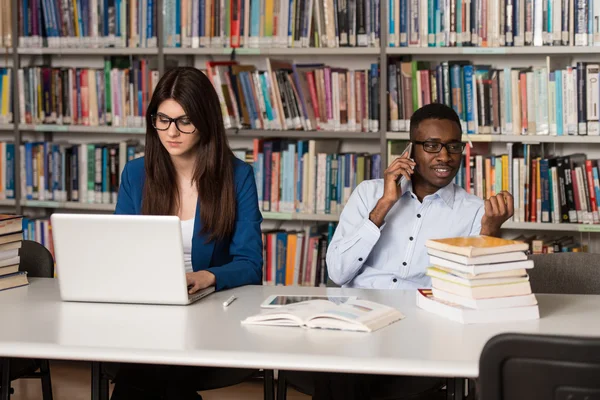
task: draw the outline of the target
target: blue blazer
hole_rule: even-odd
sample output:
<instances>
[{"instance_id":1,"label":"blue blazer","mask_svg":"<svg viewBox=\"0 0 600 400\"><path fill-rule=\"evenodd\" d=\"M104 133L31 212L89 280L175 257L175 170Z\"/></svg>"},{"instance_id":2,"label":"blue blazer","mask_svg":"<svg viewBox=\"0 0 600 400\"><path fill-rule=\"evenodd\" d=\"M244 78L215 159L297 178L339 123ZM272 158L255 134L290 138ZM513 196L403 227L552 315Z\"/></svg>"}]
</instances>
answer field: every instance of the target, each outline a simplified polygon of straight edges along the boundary
<instances>
[{"instance_id":1,"label":"blue blazer","mask_svg":"<svg viewBox=\"0 0 600 400\"><path fill-rule=\"evenodd\" d=\"M232 237L226 241L215 241L207 242L207 237L200 233L202 225L200 217L200 204L197 205L194 226L194 235L192 241L192 266L194 271L206 270L214 274L216 278L216 290L221 290L249 284L262 284L262 241L261 228L262 216L259 210L256 183L252 167L234 156L234 177L237 209L235 225ZM139 158L127 163L122 174L115 214L141 215L143 189L145 178L144 158Z\"/></svg>"}]
</instances>

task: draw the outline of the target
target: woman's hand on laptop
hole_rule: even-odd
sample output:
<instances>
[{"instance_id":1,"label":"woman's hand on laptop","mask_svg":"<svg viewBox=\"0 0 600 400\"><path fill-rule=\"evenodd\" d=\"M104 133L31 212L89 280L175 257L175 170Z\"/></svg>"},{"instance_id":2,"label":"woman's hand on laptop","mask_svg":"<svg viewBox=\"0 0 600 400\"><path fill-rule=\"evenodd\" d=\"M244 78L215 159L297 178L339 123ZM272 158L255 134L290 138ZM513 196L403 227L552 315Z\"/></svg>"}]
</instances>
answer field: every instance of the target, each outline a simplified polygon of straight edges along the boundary
<instances>
[{"instance_id":1,"label":"woman's hand on laptop","mask_svg":"<svg viewBox=\"0 0 600 400\"><path fill-rule=\"evenodd\" d=\"M189 290L189 294L193 294L200 290L207 288L216 284L216 280L215 276L211 272L205 271L198 271L196 272L186 273L187 283Z\"/></svg>"}]
</instances>

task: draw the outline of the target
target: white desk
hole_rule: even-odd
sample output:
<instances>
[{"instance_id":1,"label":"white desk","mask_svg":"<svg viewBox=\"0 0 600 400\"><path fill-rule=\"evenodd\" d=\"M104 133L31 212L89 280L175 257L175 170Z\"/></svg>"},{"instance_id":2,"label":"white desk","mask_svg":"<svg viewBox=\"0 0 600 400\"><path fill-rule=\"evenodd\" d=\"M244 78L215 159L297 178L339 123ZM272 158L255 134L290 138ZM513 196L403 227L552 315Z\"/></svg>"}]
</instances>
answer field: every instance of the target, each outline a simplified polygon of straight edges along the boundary
<instances>
[{"instance_id":1,"label":"white desk","mask_svg":"<svg viewBox=\"0 0 600 400\"><path fill-rule=\"evenodd\" d=\"M446 320L416 308L414 291L350 290L324 288L244 287L212 295L190 306L144 306L111 304L65 303L59 300L58 281L50 279L32 279L29 287L0 292L0 357L12 357L170 364L183 365L324 371L469 378L477 377L480 352L488 339L501 332L508 332L600 336L600 296L552 295L538 295L542 319L537 321L482 325L463 325ZM259 311L259 305L268 295L277 293L296 294L351 294L397 307L406 315L405 319L372 334L275 327L242 326L240 320ZM224 309L221 303L233 293L239 298L228 308Z\"/></svg>"}]
</instances>

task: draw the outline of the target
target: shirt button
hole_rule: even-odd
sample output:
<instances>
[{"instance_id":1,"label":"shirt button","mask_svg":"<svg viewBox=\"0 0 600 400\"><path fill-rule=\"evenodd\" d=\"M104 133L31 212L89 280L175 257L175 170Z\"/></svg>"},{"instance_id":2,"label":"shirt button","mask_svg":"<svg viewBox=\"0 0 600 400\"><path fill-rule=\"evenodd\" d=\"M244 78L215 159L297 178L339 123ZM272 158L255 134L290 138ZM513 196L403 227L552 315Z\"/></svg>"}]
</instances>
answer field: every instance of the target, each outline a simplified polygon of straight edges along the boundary
<instances>
[{"instance_id":1,"label":"shirt button","mask_svg":"<svg viewBox=\"0 0 600 400\"><path fill-rule=\"evenodd\" d=\"M396 283L397 281L396 277L395 279L394 277L393 282Z\"/></svg>"},{"instance_id":2,"label":"shirt button","mask_svg":"<svg viewBox=\"0 0 600 400\"><path fill-rule=\"evenodd\" d=\"M412 241L413 241L413 237L410 237L409 240Z\"/></svg>"},{"instance_id":3,"label":"shirt button","mask_svg":"<svg viewBox=\"0 0 600 400\"><path fill-rule=\"evenodd\" d=\"M421 218L421 214L417 214L417 218Z\"/></svg>"},{"instance_id":4,"label":"shirt button","mask_svg":"<svg viewBox=\"0 0 600 400\"><path fill-rule=\"evenodd\" d=\"M357 260L362 262L363 260L363 258L360 258Z\"/></svg>"},{"instance_id":5,"label":"shirt button","mask_svg":"<svg viewBox=\"0 0 600 400\"><path fill-rule=\"evenodd\" d=\"M408 264L405 262L403 262L402 265L405 266Z\"/></svg>"}]
</instances>

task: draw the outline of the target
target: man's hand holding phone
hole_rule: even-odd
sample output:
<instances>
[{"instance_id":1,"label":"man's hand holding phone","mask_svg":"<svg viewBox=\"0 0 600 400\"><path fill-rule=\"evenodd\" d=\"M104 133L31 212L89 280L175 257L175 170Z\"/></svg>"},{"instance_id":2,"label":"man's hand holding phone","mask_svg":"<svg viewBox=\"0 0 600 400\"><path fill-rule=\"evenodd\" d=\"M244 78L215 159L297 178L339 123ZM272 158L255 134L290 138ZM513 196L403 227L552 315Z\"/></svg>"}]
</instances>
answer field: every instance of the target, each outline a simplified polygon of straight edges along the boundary
<instances>
[{"instance_id":1,"label":"man's hand holding phone","mask_svg":"<svg viewBox=\"0 0 600 400\"><path fill-rule=\"evenodd\" d=\"M388 212L398 200L402 193L400 182L402 178L410 180L415 168L416 164L411 158L412 152L412 143L409 144L401 156L394 160L384 172L384 192L374 209L370 213L369 218L373 223L379 227L383 226L384 219Z\"/></svg>"},{"instance_id":2,"label":"man's hand holding phone","mask_svg":"<svg viewBox=\"0 0 600 400\"><path fill-rule=\"evenodd\" d=\"M393 203L394 203L398 200L402 193L401 188L401 184L402 178L410 180L415 168L416 164L411 158L412 152L412 143L410 143L401 156L395 159L384 172L384 193L383 198Z\"/></svg>"}]
</instances>

